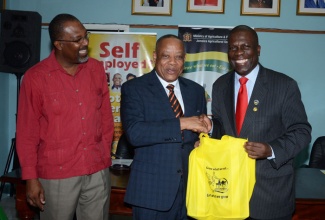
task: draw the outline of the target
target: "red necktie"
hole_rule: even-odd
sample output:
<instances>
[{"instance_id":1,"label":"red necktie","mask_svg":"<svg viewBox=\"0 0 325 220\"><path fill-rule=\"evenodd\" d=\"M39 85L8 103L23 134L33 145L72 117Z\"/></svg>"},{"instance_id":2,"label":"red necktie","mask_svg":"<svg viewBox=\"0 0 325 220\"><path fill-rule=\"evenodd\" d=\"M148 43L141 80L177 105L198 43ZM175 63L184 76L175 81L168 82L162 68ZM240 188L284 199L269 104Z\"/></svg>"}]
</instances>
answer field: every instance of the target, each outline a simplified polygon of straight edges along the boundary
<instances>
[{"instance_id":1,"label":"red necktie","mask_svg":"<svg viewBox=\"0 0 325 220\"><path fill-rule=\"evenodd\" d=\"M237 133L239 136L241 129L244 119L245 116L248 103L248 97L247 93L246 82L249 80L245 77L241 77L239 80L240 82L240 88L238 92L237 100L236 113L236 123Z\"/></svg>"},{"instance_id":2,"label":"red necktie","mask_svg":"<svg viewBox=\"0 0 325 220\"><path fill-rule=\"evenodd\" d=\"M183 112L180 104L174 93L174 85L170 84L166 87L169 91L169 95L168 95L170 103L171 103L171 106L174 112L175 112L176 118L181 117L183 116Z\"/></svg>"}]
</instances>

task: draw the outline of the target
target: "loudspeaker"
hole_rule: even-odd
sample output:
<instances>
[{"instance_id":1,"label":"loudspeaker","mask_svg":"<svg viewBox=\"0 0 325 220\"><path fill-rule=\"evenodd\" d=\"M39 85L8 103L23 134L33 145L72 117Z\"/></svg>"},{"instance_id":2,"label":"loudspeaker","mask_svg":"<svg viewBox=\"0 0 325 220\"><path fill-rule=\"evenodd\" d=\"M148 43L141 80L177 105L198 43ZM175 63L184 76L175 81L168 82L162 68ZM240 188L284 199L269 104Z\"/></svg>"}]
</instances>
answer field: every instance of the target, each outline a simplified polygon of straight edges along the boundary
<instances>
[{"instance_id":1,"label":"loudspeaker","mask_svg":"<svg viewBox=\"0 0 325 220\"><path fill-rule=\"evenodd\" d=\"M0 9L1 11L5 9L6 7L6 2L4 0L0 0Z\"/></svg>"},{"instance_id":2,"label":"loudspeaker","mask_svg":"<svg viewBox=\"0 0 325 220\"><path fill-rule=\"evenodd\" d=\"M41 17L39 13L35 12L25 11L5 10L1 12L0 45L0 72L4 72L22 75L28 69L35 64L40 61L41 25Z\"/></svg>"}]
</instances>

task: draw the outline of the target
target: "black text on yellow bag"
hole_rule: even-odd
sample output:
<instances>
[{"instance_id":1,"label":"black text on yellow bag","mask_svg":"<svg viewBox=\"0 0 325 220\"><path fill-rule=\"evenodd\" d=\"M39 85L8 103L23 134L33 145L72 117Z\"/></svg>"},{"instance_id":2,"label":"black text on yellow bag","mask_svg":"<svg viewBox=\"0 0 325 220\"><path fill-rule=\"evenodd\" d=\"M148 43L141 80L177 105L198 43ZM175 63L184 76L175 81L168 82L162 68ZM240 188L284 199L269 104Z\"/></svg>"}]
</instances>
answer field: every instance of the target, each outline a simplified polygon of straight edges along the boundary
<instances>
[{"instance_id":1,"label":"black text on yellow bag","mask_svg":"<svg viewBox=\"0 0 325 220\"><path fill-rule=\"evenodd\" d=\"M223 136L221 140L210 138L205 134L200 134L200 146L196 148L191 152L189 160L189 173L186 200L188 215L197 219L246 219L249 215L249 203L253 190L255 182L255 160L248 157L243 147L244 143L248 140L227 136Z\"/></svg>"}]
</instances>

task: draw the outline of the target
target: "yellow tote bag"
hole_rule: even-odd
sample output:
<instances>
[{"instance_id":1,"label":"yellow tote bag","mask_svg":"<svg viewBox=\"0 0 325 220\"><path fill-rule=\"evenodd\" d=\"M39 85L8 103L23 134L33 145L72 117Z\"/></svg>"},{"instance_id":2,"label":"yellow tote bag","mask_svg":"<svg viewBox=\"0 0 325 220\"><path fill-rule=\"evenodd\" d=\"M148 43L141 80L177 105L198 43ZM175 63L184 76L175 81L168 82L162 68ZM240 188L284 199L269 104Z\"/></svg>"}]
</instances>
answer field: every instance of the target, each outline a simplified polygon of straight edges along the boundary
<instances>
[{"instance_id":1,"label":"yellow tote bag","mask_svg":"<svg viewBox=\"0 0 325 220\"><path fill-rule=\"evenodd\" d=\"M191 152L189 160L189 172L186 199L186 203L188 215L197 219L215 220L224 219L246 219L249 215L249 203L253 190L255 182L255 160L248 157L243 147L244 144L247 140L224 135L220 140L211 138L206 134L201 133L200 136L200 145Z\"/></svg>"}]
</instances>

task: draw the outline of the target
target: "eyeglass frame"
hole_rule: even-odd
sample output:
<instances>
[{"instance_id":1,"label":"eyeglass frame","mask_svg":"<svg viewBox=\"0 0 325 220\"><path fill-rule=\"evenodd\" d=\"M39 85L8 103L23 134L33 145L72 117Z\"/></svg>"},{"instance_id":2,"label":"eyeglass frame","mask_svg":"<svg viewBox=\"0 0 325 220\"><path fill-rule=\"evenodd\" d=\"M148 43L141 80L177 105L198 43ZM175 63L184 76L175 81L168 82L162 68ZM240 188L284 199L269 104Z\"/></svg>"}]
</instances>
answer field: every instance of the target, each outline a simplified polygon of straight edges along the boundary
<instances>
[{"instance_id":1,"label":"eyeglass frame","mask_svg":"<svg viewBox=\"0 0 325 220\"><path fill-rule=\"evenodd\" d=\"M80 44L85 40L86 40L88 41L90 36L90 32L87 32L86 36L81 37L76 40L66 40L60 39L55 41L57 41L68 42Z\"/></svg>"}]
</instances>

